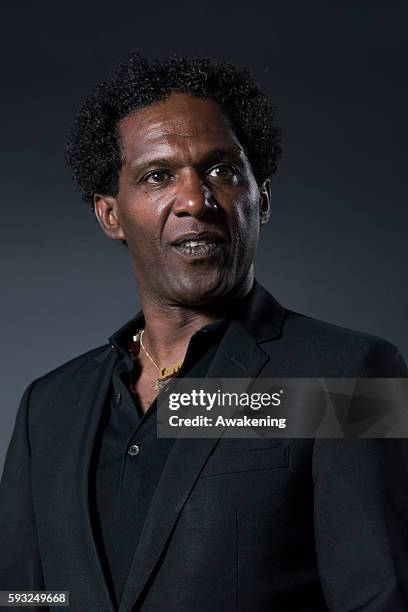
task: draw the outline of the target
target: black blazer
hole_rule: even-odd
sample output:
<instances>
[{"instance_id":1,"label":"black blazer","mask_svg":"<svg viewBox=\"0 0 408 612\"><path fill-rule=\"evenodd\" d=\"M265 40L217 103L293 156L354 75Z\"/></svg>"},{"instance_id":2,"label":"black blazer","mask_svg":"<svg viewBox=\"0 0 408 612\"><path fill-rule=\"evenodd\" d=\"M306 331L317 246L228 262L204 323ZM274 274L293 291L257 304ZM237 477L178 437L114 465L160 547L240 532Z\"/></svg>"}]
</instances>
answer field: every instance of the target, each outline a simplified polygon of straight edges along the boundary
<instances>
[{"instance_id":1,"label":"black blazer","mask_svg":"<svg viewBox=\"0 0 408 612\"><path fill-rule=\"evenodd\" d=\"M170 454L147 515L120 606L120 611L167 612L352 612L406 612L408 608L408 443L401 439L344 439L238 440L224 439L178 439ZM91 455L100 414L118 355L108 344L72 360L30 384L23 397L6 461L0 492L0 589L70 590L72 611L113 611L92 532L88 499L88 480ZM244 316L230 324L208 373L208 377L406 377L408 371L396 348L381 339L347 330L285 310L257 283Z\"/></svg>"}]
</instances>

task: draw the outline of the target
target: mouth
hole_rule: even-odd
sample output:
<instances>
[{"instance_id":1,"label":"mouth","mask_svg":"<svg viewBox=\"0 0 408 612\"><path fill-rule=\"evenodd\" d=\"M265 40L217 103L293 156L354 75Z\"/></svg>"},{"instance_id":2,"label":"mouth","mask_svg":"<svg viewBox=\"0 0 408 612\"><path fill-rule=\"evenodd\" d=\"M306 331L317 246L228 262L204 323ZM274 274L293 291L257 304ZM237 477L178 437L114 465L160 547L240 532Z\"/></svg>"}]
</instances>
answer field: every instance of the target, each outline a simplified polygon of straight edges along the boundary
<instances>
[{"instance_id":1,"label":"mouth","mask_svg":"<svg viewBox=\"0 0 408 612\"><path fill-rule=\"evenodd\" d=\"M201 233L193 233L187 234L175 240L172 244L173 248L180 254L186 257L193 258L206 258L215 254L222 247L222 240L220 236L214 233L203 232Z\"/></svg>"}]
</instances>

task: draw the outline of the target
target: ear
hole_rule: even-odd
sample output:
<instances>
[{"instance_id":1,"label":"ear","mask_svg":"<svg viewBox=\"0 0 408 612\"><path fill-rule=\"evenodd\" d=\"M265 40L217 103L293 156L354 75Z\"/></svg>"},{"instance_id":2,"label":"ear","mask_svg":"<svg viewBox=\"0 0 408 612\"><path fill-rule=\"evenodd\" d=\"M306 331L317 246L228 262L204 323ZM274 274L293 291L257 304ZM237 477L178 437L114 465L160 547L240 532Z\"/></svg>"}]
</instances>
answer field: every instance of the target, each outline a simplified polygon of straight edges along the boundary
<instances>
[{"instance_id":1,"label":"ear","mask_svg":"<svg viewBox=\"0 0 408 612\"><path fill-rule=\"evenodd\" d=\"M261 226L267 223L269 220L271 212L271 200L270 183L270 179L267 179L262 185L259 190L260 196L259 204L260 222Z\"/></svg>"},{"instance_id":2,"label":"ear","mask_svg":"<svg viewBox=\"0 0 408 612\"><path fill-rule=\"evenodd\" d=\"M94 211L100 226L104 232L109 238L117 240L126 241L124 233L119 220L117 202L116 198L112 196L107 196L99 194L94 194L93 199Z\"/></svg>"}]
</instances>

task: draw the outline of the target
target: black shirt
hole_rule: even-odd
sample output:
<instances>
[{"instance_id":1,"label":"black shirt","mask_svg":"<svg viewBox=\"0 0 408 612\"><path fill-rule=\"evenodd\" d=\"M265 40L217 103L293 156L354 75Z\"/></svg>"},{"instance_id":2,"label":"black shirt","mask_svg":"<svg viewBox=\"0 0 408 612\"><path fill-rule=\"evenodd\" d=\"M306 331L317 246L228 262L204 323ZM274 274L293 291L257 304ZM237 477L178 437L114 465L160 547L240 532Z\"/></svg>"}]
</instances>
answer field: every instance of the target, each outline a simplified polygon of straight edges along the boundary
<instances>
[{"instance_id":1,"label":"black shirt","mask_svg":"<svg viewBox=\"0 0 408 612\"><path fill-rule=\"evenodd\" d=\"M174 441L173 439L157 438L156 427L156 399L143 416L128 388L129 383L135 377L135 362L128 350L128 339L143 326L143 317L138 316L109 339L120 355L113 373L110 391L103 411L93 455L90 494L90 503L95 537L102 564L114 603L119 604L150 502ZM228 324L227 319L220 319L213 323L206 325L193 335L190 341L179 377L201 378L205 376Z\"/></svg>"}]
</instances>

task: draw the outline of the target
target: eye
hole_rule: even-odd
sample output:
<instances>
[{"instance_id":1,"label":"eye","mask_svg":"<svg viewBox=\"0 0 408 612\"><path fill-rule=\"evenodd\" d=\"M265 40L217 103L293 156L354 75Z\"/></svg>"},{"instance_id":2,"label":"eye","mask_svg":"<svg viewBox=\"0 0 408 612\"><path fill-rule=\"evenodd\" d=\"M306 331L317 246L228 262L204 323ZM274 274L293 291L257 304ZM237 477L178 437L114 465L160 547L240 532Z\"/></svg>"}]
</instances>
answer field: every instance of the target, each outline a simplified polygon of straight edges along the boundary
<instances>
[{"instance_id":1,"label":"eye","mask_svg":"<svg viewBox=\"0 0 408 612\"><path fill-rule=\"evenodd\" d=\"M158 170L160 171L156 171L152 172L144 177L143 182L145 182L151 184L160 184L170 180L172 178L169 172L162 170Z\"/></svg>"},{"instance_id":2,"label":"eye","mask_svg":"<svg viewBox=\"0 0 408 612\"><path fill-rule=\"evenodd\" d=\"M208 173L210 177L222 179L232 179L237 176L237 172L234 167L226 164L219 164L211 169Z\"/></svg>"}]
</instances>

